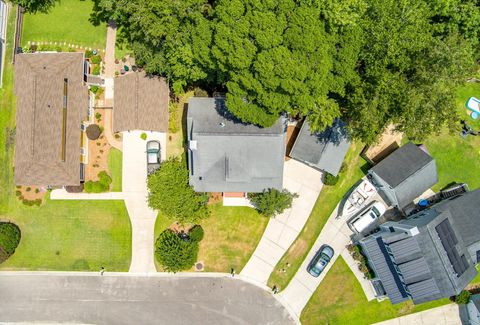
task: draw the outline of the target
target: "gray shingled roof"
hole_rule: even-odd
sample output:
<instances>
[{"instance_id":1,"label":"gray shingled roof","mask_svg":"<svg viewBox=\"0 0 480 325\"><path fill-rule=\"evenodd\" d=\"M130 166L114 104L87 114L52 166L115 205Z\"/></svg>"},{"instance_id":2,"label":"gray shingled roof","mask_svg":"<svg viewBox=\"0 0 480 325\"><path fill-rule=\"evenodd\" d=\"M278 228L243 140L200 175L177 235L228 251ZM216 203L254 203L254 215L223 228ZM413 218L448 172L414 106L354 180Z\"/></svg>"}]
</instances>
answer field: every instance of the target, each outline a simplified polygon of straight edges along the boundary
<instances>
[{"instance_id":1,"label":"gray shingled roof","mask_svg":"<svg viewBox=\"0 0 480 325\"><path fill-rule=\"evenodd\" d=\"M446 200L441 203L397 223L391 222L379 232L360 241L364 252L367 256L369 262L393 303L396 303L406 299L402 294L402 287L396 279L399 277L415 303L421 303L455 295L465 288L475 276L477 272L467 246L476 244L480 242L480 232L474 222L480 220L480 211L471 209L480 200L480 189L465 194L455 199ZM462 273L457 273L446 251L447 246L453 247L460 257L464 256L468 266ZM440 237L437 226L447 221L449 222L454 240L449 243ZM417 228L413 235L405 230L410 228ZM467 229L469 225L475 229ZM392 255L386 254L387 250ZM391 268L391 263L396 266ZM398 224L399 228L394 227Z\"/></svg>"},{"instance_id":2,"label":"gray shingled roof","mask_svg":"<svg viewBox=\"0 0 480 325\"><path fill-rule=\"evenodd\" d=\"M350 141L346 130L345 123L340 120L336 120L333 125L322 132L316 132L312 134L308 121L304 122L296 139L293 147L289 155L295 159L303 162L315 168L329 173L336 176L340 169L350 145Z\"/></svg>"},{"instance_id":3,"label":"gray shingled roof","mask_svg":"<svg viewBox=\"0 0 480 325\"><path fill-rule=\"evenodd\" d=\"M169 90L166 81L162 78L148 75L144 72L134 72L115 78L115 84L113 118L113 128L115 132L121 131L136 130L167 132L169 115L168 109L169 97Z\"/></svg>"},{"instance_id":4,"label":"gray shingled roof","mask_svg":"<svg viewBox=\"0 0 480 325\"><path fill-rule=\"evenodd\" d=\"M80 185L80 132L81 123L87 112L88 104L88 92L83 80L83 53L35 53L33 54L19 54L16 58L14 79L15 93L17 97L15 167L15 183L19 185ZM64 79L67 79L67 106L65 144L65 160L62 159L63 135Z\"/></svg>"},{"instance_id":5,"label":"gray shingled roof","mask_svg":"<svg viewBox=\"0 0 480 325\"><path fill-rule=\"evenodd\" d=\"M399 207L402 208L411 203L416 198L438 182L437 171L435 161L429 154L414 144L410 142L395 151L379 163L370 169L369 173L373 174L379 177L390 186L395 195Z\"/></svg>"},{"instance_id":6,"label":"gray shingled roof","mask_svg":"<svg viewBox=\"0 0 480 325\"><path fill-rule=\"evenodd\" d=\"M198 192L260 192L267 188L281 189L283 182L283 168L286 143L285 121L282 117L270 128L261 128L254 125L246 125L234 118L225 108L225 100L221 98L204 98L194 97L189 100L187 119L187 128L189 144L189 155L190 183Z\"/></svg>"}]
</instances>

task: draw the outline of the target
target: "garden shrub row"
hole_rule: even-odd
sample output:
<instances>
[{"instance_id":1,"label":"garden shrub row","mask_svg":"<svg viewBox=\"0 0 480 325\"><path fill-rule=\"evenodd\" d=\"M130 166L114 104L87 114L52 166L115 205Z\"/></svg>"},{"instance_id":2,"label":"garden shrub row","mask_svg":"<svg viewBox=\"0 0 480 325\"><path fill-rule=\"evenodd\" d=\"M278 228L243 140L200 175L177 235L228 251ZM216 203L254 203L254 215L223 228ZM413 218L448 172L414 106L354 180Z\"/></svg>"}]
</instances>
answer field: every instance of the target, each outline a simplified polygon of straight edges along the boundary
<instances>
[{"instance_id":1,"label":"garden shrub row","mask_svg":"<svg viewBox=\"0 0 480 325\"><path fill-rule=\"evenodd\" d=\"M18 226L12 223L8 222L0 222L0 263L4 262L7 258L13 254L19 243L21 238L21 232Z\"/></svg>"},{"instance_id":2,"label":"garden shrub row","mask_svg":"<svg viewBox=\"0 0 480 325\"><path fill-rule=\"evenodd\" d=\"M84 191L87 193L98 193L105 192L109 191L112 180L110 176L104 171L101 171L98 175L99 180L97 181L89 181L85 182L84 187Z\"/></svg>"}]
</instances>

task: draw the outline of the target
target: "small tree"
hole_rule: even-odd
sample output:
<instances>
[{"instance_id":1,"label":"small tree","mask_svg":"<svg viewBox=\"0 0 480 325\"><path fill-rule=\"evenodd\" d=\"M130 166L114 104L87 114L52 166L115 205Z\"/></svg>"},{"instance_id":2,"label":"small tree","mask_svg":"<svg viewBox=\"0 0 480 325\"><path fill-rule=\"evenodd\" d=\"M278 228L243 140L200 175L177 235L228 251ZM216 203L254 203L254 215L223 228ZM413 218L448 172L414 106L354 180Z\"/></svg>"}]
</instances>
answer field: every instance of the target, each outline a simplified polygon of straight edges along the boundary
<instances>
[{"instance_id":1,"label":"small tree","mask_svg":"<svg viewBox=\"0 0 480 325\"><path fill-rule=\"evenodd\" d=\"M462 290L456 297L455 295L455 302L458 304L467 304L470 300L470 296L471 296L470 292L466 290Z\"/></svg>"},{"instance_id":2,"label":"small tree","mask_svg":"<svg viewBox=\"0 0 480 325\"><path fill-rule=\"evenodd\" d=\"M265 190L261 193L249 193L248 196L253 206L262 214L268 217L272 217L283 212L286 209L290 208L292 204L293 198L298 197L297 193L291 193L285 189L281 191L272 188L272 189Z\"/></svg>"},{"instance_id":3,"label":"small tree","mask_svg":"<svg viewBox=\"0 0 480 325\"><path fill-rule=\"evenodd\" d=\"M147 184L149 189L148 203L151 208L160 210L167 217L176 219L180 224L191 223L195 223L199 220L209 216L209 212L206 206L208 198L204 193L196 193L189 184L189 180L188 171L185 164L178 158L171 158L161 164L161 168L149 175Z\"/></svg>"},{"instance_id":4,"label":"small tree","mask_svg":"<svg viewBox=\"0 0 480 325\"><path fill-rule=\"evenodd\" d=\"M155 247L156 245L155 255L157 260L167 272L176 272L189 269L193 266L197 259L198 251L198 242L190 240L182 240L176 233L169 229L167 229L160 234L156 241Z\"/></svg>"},{"instance_id":5,"label":"small tree","mask_svg":"<svg viewBox=\"0 0 480 325\"><path fill-rule=\"evenodd\" d=\"M4 262L9 257L14 254L15 250L19 243L21 238L21 234L20 230L18 226L12 223L8 222L0 222L0 263Z\"/></svg>"},{"instance_id":6,"label":"small tree","mask_svg":"<svg viewBox=\"0 0 480 325\"><path fill-rule=\"evenodd\" d=\"M327 172L324 175L323 183L328 186L332 186L336 185L339 179L339 175L335 176Z\"/></svg>"},{"instance_id":7,"label":"small tree","mask_svg":"<svg viewBox=\"0 0 480 325\"><path fill-rule=\"evenodd\" d=\"M188 235L189 235L190 240L195 242L199 242L203 239L204 235L204 231L202 227L199 225L194 225L190 230Z\"/></svg>"}]
</instances>

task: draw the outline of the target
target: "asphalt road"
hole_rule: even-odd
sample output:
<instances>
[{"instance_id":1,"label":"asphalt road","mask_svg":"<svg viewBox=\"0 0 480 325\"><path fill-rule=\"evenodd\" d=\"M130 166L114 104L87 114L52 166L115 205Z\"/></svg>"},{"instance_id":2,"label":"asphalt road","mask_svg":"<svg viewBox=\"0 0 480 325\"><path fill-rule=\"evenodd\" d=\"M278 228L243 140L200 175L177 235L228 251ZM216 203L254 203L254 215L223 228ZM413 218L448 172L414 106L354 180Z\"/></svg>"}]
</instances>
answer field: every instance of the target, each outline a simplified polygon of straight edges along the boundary
<instances>
[{"instance_id":1,"label":"asphalt road","mask_svg":"<svg viewBox=\"0 0 480 325\"><path fill-rule=\"evenodd\" d=\"M227 277L211 278L113 276L106 274L102 276L54 275L0 274L0 322L43 322L79 324L142 324L294 324L287 311L268 293L255 286L237 279L232 279Z\"/></svg>"}]
</instances>

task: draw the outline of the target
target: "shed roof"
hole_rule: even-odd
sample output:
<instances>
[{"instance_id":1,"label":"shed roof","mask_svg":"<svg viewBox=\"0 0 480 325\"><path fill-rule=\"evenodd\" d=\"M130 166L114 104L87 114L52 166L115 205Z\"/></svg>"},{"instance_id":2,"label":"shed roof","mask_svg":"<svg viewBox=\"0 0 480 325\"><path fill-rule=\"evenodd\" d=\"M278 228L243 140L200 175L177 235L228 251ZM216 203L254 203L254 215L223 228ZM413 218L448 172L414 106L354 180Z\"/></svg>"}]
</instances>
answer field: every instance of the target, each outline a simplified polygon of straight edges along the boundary
<instances>
[{"instance_id":1,"label":"shed roof","mask_svg":"<svg viewBox=\"0 0 480 325\"><path fill-rule=\"evenodd\" d=\"M316 132L312 133L308 121L304 122L296 139L293 147L290 153L291 157L307 164L315 168L329 173L336 176L340 170L342 164L349 147L350 143L345 124L343 121L336 119L332 126L321 132Z\"/></svg>"},{"instance_id":2,"label":"shed roof","mask_svg":"<svg viewBox=\"0 0 480 325\"><path fill-rule=\"evenodd\" d=\"M21 185L80 185L80 151L81 123L86 114L88 106L88 92L83 80L83 53L35 53L17 55L15 67L14 85L17 98L16 128L15 173L15 183ZM64 107L66 103L65 125L64 129ZM63 93L66 85L66 95ZM62 147L65 151L62 155Z\"/></svg>"},{"instance_id":3,"label":"shed roof","mask_svg":"<svg viewBox=\"0 0 480 325\"><path fill-rule=\"evenodd\" d=\"M266 128L245 124L236 119L226 110L224 98L200 98L194 97L189 100L187 120L189 147L190 184L199 192L260 192L268 188L281 189L283 184L283 167L286 144L286 131L284 118L280 118L272 127Z\"/></svg>"},{"instance_id":4,"label":"shed roof","mask_svg":"<svg viewBox=\"0 0 480 325\"><path fill-rule=\"evenodd\" d=\"M154 76L148 75L144 72L133 72L116 78L115 77L114 90L113 128L115 132L133 130L138 130L167 132L169 115L168 109L169 97L169 90L166 81L162 78Z\"/></svg>"}]
</instances>

